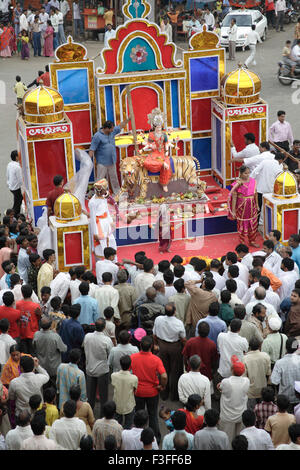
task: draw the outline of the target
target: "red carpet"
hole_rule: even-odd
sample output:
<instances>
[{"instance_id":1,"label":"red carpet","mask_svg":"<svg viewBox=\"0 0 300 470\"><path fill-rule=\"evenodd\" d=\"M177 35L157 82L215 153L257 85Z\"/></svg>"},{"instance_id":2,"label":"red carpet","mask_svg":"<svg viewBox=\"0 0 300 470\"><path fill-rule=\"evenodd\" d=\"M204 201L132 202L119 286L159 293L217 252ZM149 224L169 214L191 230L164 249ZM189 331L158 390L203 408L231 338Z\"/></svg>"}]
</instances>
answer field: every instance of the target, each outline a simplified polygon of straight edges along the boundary
<instances>
[{"instance_id":1,"label":"red carpet","mask_svg":"<svg viewBox=\"0 0 300 470\"><path fill-rule=\"evenodd\" d=\"M185 240L179 240L172 242L171 248L171 252L162 254L158 252L158 243L149 243L138 245L134 245L123 247L118 247L118 259L120 263L123 258L134 260L134 254L139 251L145 251L147 256L152 259L156 263L163 259L171 260L174 255L178 254L183 257L201 256L205 256L209 258L217 258L222 256L229 251L234 251L235 247L239 244L239 238L237 233L233 234L224 234L207 236L202 239L198 238L193 241ZM257 237L256 242L262 246L263 240L260 234ZM250 247L250 251L256 251L260 248Z\"/></svg>"}]
</instances>

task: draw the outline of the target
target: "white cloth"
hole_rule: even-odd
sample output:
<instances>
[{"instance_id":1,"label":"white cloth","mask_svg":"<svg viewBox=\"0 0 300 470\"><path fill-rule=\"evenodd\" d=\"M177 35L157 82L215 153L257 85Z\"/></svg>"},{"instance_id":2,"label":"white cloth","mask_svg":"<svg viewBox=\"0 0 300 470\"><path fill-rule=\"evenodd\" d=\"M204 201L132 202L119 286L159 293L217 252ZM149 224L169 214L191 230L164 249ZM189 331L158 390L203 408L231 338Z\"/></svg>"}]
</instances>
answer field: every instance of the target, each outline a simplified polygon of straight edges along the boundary
<instances>
[{"instance_id":1,"label":"white cloth","mask_svg":"<svg viewBox=\"0 0 300 470\"><path fill-rule=\"evenodd\" d=\"M204 401L204 406L206 410L211 408L211 391L210 380L205 376L199 372L190 371L181 375L178 381L178 390L179 398L182 403L186 404L189 396L193 394L199 394Z\"/></svg>"},{"instance_id":2,"label":"white cloth","mask_svg":"<svg viewBox=\"0 0 300 470\"><path fill-rule=\"evenodd\" d=\"M253 143L246 145L246 147L242 150L243 151L237 152L235 147L232 147L232 154L233 158L242 158L244 159L255 156L259 153L259 147L254 143Z\"/></svg>"},{"instance_id":3,"label":"white cloth","mask_svg":"<svg viewBox=\"0 0 300 470\"><path fill-rule=\"evenodd\" d=\"M246 293L242 299L241 299L243 304L246 305L250 302L250 298L251 299L253 295L254 297L254 292L257 287L259 287L259 282L255 282L249 287Z\"/></svg>"},{"instance_id":4,"label":"white cloth","mask_svg":"<svg viewBox=\"0 0 300 470\"><path fill-rule=\"evenodd\" d=\"M232 376L222 380L220 386L221 393L220 408L220 417L221 421L237 423L242 421L242 416L243 412L247 409L248 392L250 385L250 381L248 377L238 376ZM220 333L220 335L225 333Z\"/></svg>"},{"instance_id":5,"label":"white cloth","mask_svg":"<svg viewBox=\"0 0 300 470\"><path fill-rule=\"evenodd\" d=\"M160 339L171 343L176 342L180 340L180 338L185 338L186 334L183 322L174 316L161 315L156 318L154 322L153 333L155 335Z\"/></svg>"},{"instance_id":6,"label":"white cloth","mask_svg":"<svg viewBox=\"0 0 300 470\"><path fill-rule=\"evenodd\" d=\"M22 286L21 284L17 284L12 290L12 292L14 295L15 302L16 302L23 299L22 291L21 290ZM38 303L39 305L39 300L37 296L33 290L31 298L32 302Z\"/></svg>"},{"instance_id":7,"label":"white cloth","mask_svg":"<svg viewBox=\"0 0 300 470\"><path fill-rule=\"evenodd\" d=\"M122 431L122 450L142 450L143 448L143 444L140 439L143 428L138 428L134 427L129 430L126 430ZM153 449L154 450L158 450L158 445L156 439L155 437L152 445Z\"/></svg>"},{"instance_id":8,"label":"white cloth","mask_svg":"<svg viewBox=\"0 0 300 470\"><path fill-rule=\"evenodd\" d=\"M274 159L268 159L262 161L250 174L251 177L255 178L257 186L257 192L263 194L273 192L274 183L277 175L283 170L283 166Z\"/></svg>"},{"instance_id":9,"label":"white cloth","mask_svg":"<svg viewBox=\"0 0 300 470\"><path fill-rule=\"evenodd\" d=\"M26 409L30 411L29 402L30 396L37 394L42 397L41 390L42 386L49 381L49 376L46 370L39 366L36 368L37 374L33 372L23 373L18 377L14 379L10 382L9 391L9 400L16 400L16 413L19 414L22 410Z\"/></svg>"},{"instance_id":10,"label":"white cloth","mask_svg":"<svg viewBox=\"0 0 300 470\"><path fill-rule=\"evenodd\" d=\"M2 333L1 335L0 333L0 364L3 365L7 362L10 356L10 351L9 353L10 347L14 344L16 344L16 342L10 335L6 333Z\"/></svg>"},{"instance_id":11,"label":"white cloth","mask_svg":"<svg viewBox=\"0 0 300 470\"><path fill-rule=\"evenodd\" d=\"M177 292L174 286L165 286L165 296L169 301L170 297L171 297L177 294Z\"/></svg>"},{"instance_id":12,"label":"white cloth","mask_svg":"<svg viewBox=\"0 0 300 470\"><path fill-rule=\"evenodd\" d=\"M247 438L248 442L248 450L274 450L274 446L271 438L269 433L263 429L259 429L254 426L253 426L243 429L240 433L240 435L244 435Z\"/></svg>"},{"instance_id":13,"label":"white cloth","mask_svg":"<svg viewBox=\"0 0 300 470\"><path fill-rule=\"evenodd\" d=\"M102 216L105 214L107 214L105 218L98 219L99 221L104 238L100 240L100 244L93 247L96 256L103 256L104 248L108 246L112 248L117 249L116 243L112 228L113 220L109 212L107 200L104 198L99 198L94 195L90 200L88 205L90 212L90 224L92 239L93 241L94 235L98 235L98 229L96 221L96 216Z\"/></svg>"},{"instance_id":14,"label":"white cloth","mask_svg":"<svg viewBox=\"0 0 300 470\"><path fill-rule=\"evenodd\" d=\"M238 279L242 280L248 287L249 272L246 266L240 262L238 262L234 265L237 265L239 269L239 275L237 279ZM225 261L224 261L223 265L225 269L223 276L227 281L228 278L228 270L229 266L227 265L226 265Z\"/></svg>"},{"instance_id":15,"label":"white cloth","mask_svg":"<svg viewBox=\"0 0 300 470\"><path fill-rule=\"evenodd\" d=\"M215 23L215 19L213 14L211 12L209 13L204 15L204 20L206 25L209 27L209 26L214 27Z\"/></svg>"},{"instance_id":16,"label":"white cloth","mask_svg":"<svg viewBox=\"0 0 300 470\"><path fill-rule=\"evenodd\" d=\"M243 361L243 356L248 350L249 345L247 340L239 335L240 334L229 331L225 333L222 332L218 334L217 344L220 355L220 359L218 371L222 377L229 377L231 374L231 359L232 355L236 355L241 362Z\"/></svg>"},{"instance_id":17,"label":"white cloth","mask_svg":"<svg viewBox=\"0 0 300 470\"><path fill-rule=\"evenodd\" d=\"M266 308L266 314L268 317L272 315L278 317L277 311L275 309L272 304L270 304L263 299L264 300L256 300L252 302L249 302L246 306L246 315L245 319L248 320L249 320L252 314L253 307L259 303L263 304Z\"/></svg>"},{"instance_id":18,"label":"white cloth","mask_svg":"<svg viewBox=\"0 0 300 470\"><path fill-rule=\"evenodd\" d=\"M64 17L65 17L70 10L69 4L67 0L64 0L60 2L60 10L62 13Z\"/></svg>"},{"instance_id":19,"label":"white cloth","mask_svg":"<svg viewBox=\"0 0 300 470\"><path fill-rule=\"evenodd\" d=\"M95 293L95 299L97 300L100 312L100 317L104 318L103 312L106 307L111 306L114 310L114 317L118 319L120 319L119 308L118 310L119 295L118 290L114 289L115 288L110 285L104 285L98 289Z\"/></svg>"},{"instance_id":20,"label":"white cloth","mask_svg":"<svg viewBox=\"0 0 300 470\"><path fill-rule=\"evenodd\" d=\"M274 308L277 313L278 313L280 309L280 305L281 301L278 294L271 289L271 287L269 287L269 288L266 292L266 296L264 300L269 304L271 304ZM256 301L254 294L249 301L252 302Z\"/></svg>"},{"instance_id":21,"label":"white cloth","mask_svg":"<svg viewBox=\"0 0 300 470\"><path fill-rule=\"evenodd\" d=\"M81 294L79 290L79 285L80 285L82 281L80 279L76 279L74 280L70 280L69 289L70 287L71 299L71 303L73 304L74 302Z\"/></svg>"},{"instance_id":22,"label":"white cloth","mask_svg":"<svg viewBox=\"0 0 300 470\"><path fill-rule=\"evenodd\" d=\"M116 34L116 31L112 29L109 31L108 29L105 33L104 38L104 48L109 48L109 41L111 38L115 38Z\"/></svg>"},{"instance_id":23,"label":"white cloth","mask_svg":"<svg viewBox=\"0 0 300 470\"><path fill-rule=\"evenodd\" d=\"M241 299L235 294L237 293L231 293L231 299L229 303L229 304L232 308L233 310L235 306L235 305L239 304L240 305L244 304L243 303Z\"/></svg>"},{"instance_id":24,"label":"white cloth","mask_svg":"<svg viewBox=\"0 0 300 470\"><path fill-rule=\"evenodd\" d=\"M61 299L63 303L65 299L67 294L70 287L70 284L71 278L69 273L61 272L57 274L57 276L51 281L50 285L51 291L51 299L56 296L59 296ZM78 297L80 294L78 290L78 292ZM74 299L76 298L75 296Z\"/></svg>"},{"instance_id":25,"label":"white cloth","mask_svg":"<svg viewBox=\"0 0 300 470\"><path fill-rule=\"evenodd\" d=\"M245 265L249 272L253 267L252 263L253 261L253 257L251 253L247 253L241 260L241 264Z\"/></svg>"},{"instance_id":26,"label":"white cloth","mask_svg":"<svg viewBox=\"0 0 300 470\"><path fill-rule=\"evenodd\" d=\"M64 187L70 189L71 191L79 200L83 209L85 209L85 198L91 173L93 169L93 162L91 158L87 152L81 149L75 148L75 158L80 164L80 168L73 177L68 182ZM63 25L63 17L59 20ZM63 14L59 13L61 15Z\"/></svg>"},{"instance_id":27,"label":"white cloth","mask_svg":"<svg viewBox=\"0 0 300 470\"><path fill-rule=\"evenodd\" d=\"M134 286L136 288L137 296L139 297L145 293L148 287L152 287L153 284L155 280L155 276L151 273L146 273L144 271L137 275L135 279Z\"/></svg>"},{"instance_id":28,"label":"white cloth","mask_svg":"<svg viewBox=\"0 0 300 470\"><path fill-rule=\"evenodd\" d=\"M286 0L277 0L275 3L275 10L276 16L279 11L285 11L286 9Z\"/></svg>"},{"instance_id":29,"label":"white cloth","mask_svg":"<svg viewBox=\"0 0 300 470\"><path fill-rule=\"evenodd\" d=\"M279 276L278 276L282 283L278 290L278 294L282 302L285 298L290 296L292 291L295 287L295 283L298 279L298 277L299 277L295 271L289 271L285 272L281 270L279 272Z\"/></svg>"},{"instance_id":30,"label":"white cloth","mask_svg":"<svg viewBox=\"0 0 300 470\"><path fill-rule=\"evenodd\" d=\"M6 273L1 277L0 284L0 289L2 290L4 289L9 290L8 285L6 282L6 278L7 274Z\"/></svg>"},{"instance_id":31,"label":"white cloth","mask_svg":"<svg viewBox=\"0 0 300 470\"><path fill-rule=\"evenodd\" d=\"M266 257L264 262L263 266L277 276L280 274L281 269L282 258L277 252L273 251L271 254Z\"/></svg>"},{"instance_id":32,"label":"white cloth","mask_svg":"<svg viewBox=\"0 0 300 470\"><path fill-rule=\"evenodd\" d=\"M252 30L247 33L247 34L244 46L246 47L248 45L254 45L254 46L259 42L261 43L262 41L259 35L256 30Z\"/></svg>"},{"instance_id":33,"label":"white cloth","mask_svg":"<svg viewBox=\"0 0 300 470\"><path fill-rule=\"evenodd\" d=\"M83 435L87 434L86 424L79 418L75 417L71 418L64 417L57 420L55 420L51 427L49 435L50 439L53 439L54 441L65 449L70 450L75 450L79 449L80 441Z\"/></svg>"},{"instance_id":34,"label":"white cloth","mask_svg":"<svg viewBox=\"0 0 300 470\"><path fill-rule=\"evenodd\" d=\"M236 281L237 285L237 289L236 294L239 299L243 298L243 297L248 289L248 288L244 282L240 279L233 279Z\"/></svg>"},{"instance_id":35,"label":"white cloth","mask_svg":"<svg viewBox=\"0 0 300 470\"><path fill-rule=\"evenodd\" d=\"M8 451L9 450L20 450L23 441L33 436L33 433L30 424L26 426L22 427L17 425L15 429L10 430L6 435L5 439Z\"/></svg>"},{"instance_id":36,"label":"white cloth","mask_svg":"<svg viewBox=\"0 0 300 470\"><path fill-rule=\"evenodd\" d=\"M73 2L73 19L80 20L81 18L79 3L77 3Z\"/></svg>"},{"instance_id":37,"label":"white cloth","mask_svg":"<svg viewBox=\"0 0 300 470\"><path fill-rule=\"evenodd\" d=\"M113 346L111 339L102 332L95 332L86 334L85 339L84 337L83 345L86 357L86 372L88 376L94 377L98 377L105 374L109 372L109 368L108 361L109 354Z\"/></svg>"},{"instance_id":38,"label":"white cloth","mask_svg":"<svg viewBox=\"0 0 300 470\"><path fill-rule=\"evenodd\" d=\"M43 435L35 436L30 437L23 441L22 445L21 446L21 450L35 450L33 451L40 450L38 451L47 450L55 450L57 449L57 445L52 439L48 439L43 433Z\"/></svg>"},{"instance_id":39,"label":"white cloth","mask_svg":"<svg viewBox=\"0 0 300 470\"><path fill-rule=\"evenodd\" d=\"M278 446L277 446L275 450L300 450L300 445L292 442L289 444L281 444Z\"/></svg>"},{"instance_id":40,"label":"white cloth","mask_svg":"<svg viewBox=\"0 0 300 470\"><path fill-rule=\"evenodd\" d=\"M7 166L7 175L6 173L7 179L7 185L10 191L13 191L21 188L23 181L22 175L22 171L21 167L19 163L15 161L11 161Z\"/></svg>"},{"instance_id":41,"label":"white cloth","mask_svg":"<svg viewBox=\"0 0 300 470\"><path fill-rule=\"evenodd\" d=\"M99 286L103 285L102 274L106 272L110 272L112 275L112 280L113 284L116 284L117 280L117 274L119 270L118 266L113 262L110 260L104 259L96 262L96 272L97 282Z\"/></svg>"},{"instance_id":42,"label":"white cloth","mask_svg":"<svg viewBox=\"0 0 300 470\"><path fill-rule=\"evenodd\" d=\"M275 154L269 151L264 151L266 152L263 152L258 155L251 157L247 158L246 164L248 168L249 166L250 171L253 171L262 161L267 160L274 160Z\"/></svg>"},{"instance_id":43,"label":"white cloth","mask_svg":"<svg viewBox=\"0 0 300 470\"><path fill-rule=\"evenodd\" d=\"M47 21L49 18L49 17L48 13L44 12L46 13L40 13L39 15L39 19L42 24L40 25L42 33L43 32L45 32L47 28Z\"/></svg>"},{"instance_id":44,"label":"white cloth","mask_svg":"<svg viewBox=\"0 0 300 470\"><path fill-rule=\"evenodd\" d=\"M20 28L20 32L24 31L22 30L28 31L28 22L26 17L24 13L23 12L20 16L19 21Z\"/></svg>"},{"instance_id":45,"label":"white cloth","mask_svg":"<svg viewBox=\"0 0 300 470\"><path fill-rule=\"evenodd\" d=\"M236 24L232 25L234 26L230 26L228 33L229 41L236 41L237 39L237 35L238 29Z\"/></svg>"},{"instance_id":46,"label":"white cloth","mask_svg":"<svg viewBox=\"0 0 300 470\"><path fill-rule=\"evenodd\" d=\"M300 60L300 46L296 44L292 49L291 53L291 57L293 61L299 62Z\"/></svg>"},{"instance_id":47,"label":"white cloth","mask_svg":"<svg viewBox=\"0 0 300 470\"><path fill-rule=\"evenodd\" d=\"M225 281L224 277L219 274L219 273L215 271L211 271L211 272L216 283L216 285L215 287L221 291L222 290L225 288Z\"/></svg>"},{"instance_id":48,"label":"white cloth","mask_svg":"<svg viewBox=\"0 0 300 470\"><path fill-rule=\"evenodd\" d=\"M58 33L58 18L57 14L52 14L54 15L50 15L50 20L55 33Z\"/></svg>"}]
</instances>

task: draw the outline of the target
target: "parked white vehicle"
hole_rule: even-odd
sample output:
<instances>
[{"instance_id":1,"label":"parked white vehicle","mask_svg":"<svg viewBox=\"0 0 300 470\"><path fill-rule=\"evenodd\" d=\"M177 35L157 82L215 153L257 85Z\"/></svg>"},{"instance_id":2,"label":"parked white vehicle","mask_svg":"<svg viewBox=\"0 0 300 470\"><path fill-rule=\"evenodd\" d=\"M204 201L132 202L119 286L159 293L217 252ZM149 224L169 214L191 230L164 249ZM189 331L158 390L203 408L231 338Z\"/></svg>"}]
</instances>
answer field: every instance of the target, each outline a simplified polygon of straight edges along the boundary
<instances>
[{"instance_id":1,"label":"parked white vehicle","mask_svg":"<svg viewBox=\"0 0 300 470\"><path fill-rule=\"evenodd\" d=\"M266 38L267 30L267 19L260 11L247 9L243 10L238 9L232 11L225 16L222 22L221 28L220 41L221 46L228 47L229 40L228 39L228 35L231 22L232 19L235 18L237 27L238 28L237 35L236 47L242 47L245 43L246 37L251 30L251 27L254 23L256 26L256 30L263 42Z\"/></svg>"}]
</instances>

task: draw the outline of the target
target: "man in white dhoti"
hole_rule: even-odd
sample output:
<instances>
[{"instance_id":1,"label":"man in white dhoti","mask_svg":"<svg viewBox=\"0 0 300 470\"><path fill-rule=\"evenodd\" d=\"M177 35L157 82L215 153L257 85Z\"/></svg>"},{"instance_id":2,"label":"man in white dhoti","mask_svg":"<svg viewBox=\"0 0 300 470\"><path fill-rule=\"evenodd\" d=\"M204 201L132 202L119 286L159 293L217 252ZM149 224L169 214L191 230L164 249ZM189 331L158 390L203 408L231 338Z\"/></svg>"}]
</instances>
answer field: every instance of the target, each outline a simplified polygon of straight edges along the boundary
<instances>
[{"instance_id":1,"label":"man in white dhoti","mask_svg":"<svg viewBox=\"0 0 300 470\"><path fill-rule=\"evenodd\" d=\"M113 234L113 220L109 212L107 198L109 196L108 187L108 183L106 179L102 179L94 184L95 194L89 202L90 218L90 225L93 244L93 250L97 258L103 258L104 253L104 248L109 247L117 249L115 238Z\"/></svg>"}]
</instances>

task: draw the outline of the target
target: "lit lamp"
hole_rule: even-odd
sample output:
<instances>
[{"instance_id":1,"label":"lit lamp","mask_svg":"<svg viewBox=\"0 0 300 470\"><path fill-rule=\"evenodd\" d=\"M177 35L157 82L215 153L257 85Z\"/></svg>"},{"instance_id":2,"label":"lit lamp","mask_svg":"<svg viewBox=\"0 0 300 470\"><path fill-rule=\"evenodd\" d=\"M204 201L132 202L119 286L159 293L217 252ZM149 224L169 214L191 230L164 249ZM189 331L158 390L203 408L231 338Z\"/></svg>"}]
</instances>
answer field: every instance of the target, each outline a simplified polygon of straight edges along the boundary
<instances>
[{"instance_id":1,"label":"lit lamp","mask_svg":"<svg viewBox=\"0 0 300 470\"><path fill-rule=\"evenodd\" d=\"M264 239L268 235L270 231L276 229L282 233L281 242L287 246L290 235L294 234L299 232L300 197L298 192L296 179L292 173L288 171L282 171L277 177L274 183L273 193L263 194L263 201L264 227Z\"/></svg>"},{"instance_id":2,"label":"lit lamp","mask_svg":"<svg viewBox=\"0 0 300 470\"><path fill-rule=\"evenodd\" d=\"M54 216L50 216L49 221L49 225L51 230L52 240L52 244L56 253L56 263L58 271L68 271L71 267L78 266L84 266L89 269L91 268L91 253L90 246L89 223L87 216L83 214L80 202L74 195L68 192L65 192L57 198L54 205Z\"/></svg>"}]
</instances>

